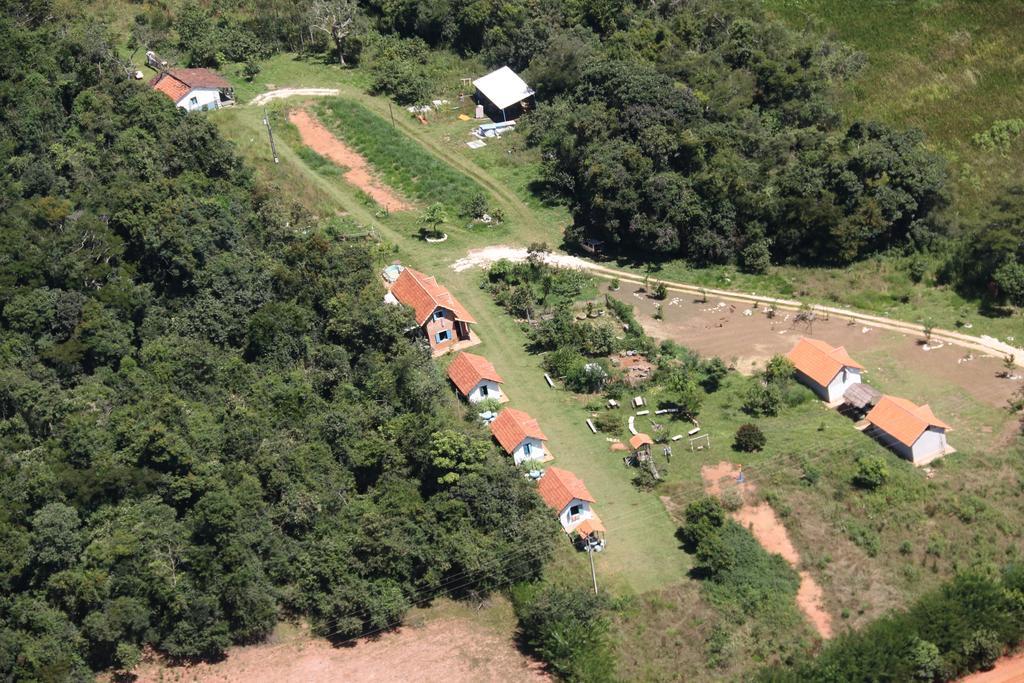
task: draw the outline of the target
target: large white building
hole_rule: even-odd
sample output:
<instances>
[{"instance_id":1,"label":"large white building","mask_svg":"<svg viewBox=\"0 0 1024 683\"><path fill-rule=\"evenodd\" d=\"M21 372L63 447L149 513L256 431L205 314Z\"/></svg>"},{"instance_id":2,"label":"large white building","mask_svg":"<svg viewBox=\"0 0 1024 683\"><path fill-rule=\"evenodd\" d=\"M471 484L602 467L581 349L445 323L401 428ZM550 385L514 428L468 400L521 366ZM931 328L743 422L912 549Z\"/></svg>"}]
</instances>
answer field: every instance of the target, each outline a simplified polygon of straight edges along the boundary
<instances>
[{"instance_id":1,"label":"large white building","mask_svg":"<svg viewBox=\"0 0 1024 683\"><path fill-rule=\"evenodd\" d=\"M848 388L861 382L861 375L864 368L848 355L844 347L833 347L824 341L808 338L801 338L790 352L785 355L795 366L797 380L808 386L823 400L831 404L840 402Z\"/></svg>"}]
</instances>

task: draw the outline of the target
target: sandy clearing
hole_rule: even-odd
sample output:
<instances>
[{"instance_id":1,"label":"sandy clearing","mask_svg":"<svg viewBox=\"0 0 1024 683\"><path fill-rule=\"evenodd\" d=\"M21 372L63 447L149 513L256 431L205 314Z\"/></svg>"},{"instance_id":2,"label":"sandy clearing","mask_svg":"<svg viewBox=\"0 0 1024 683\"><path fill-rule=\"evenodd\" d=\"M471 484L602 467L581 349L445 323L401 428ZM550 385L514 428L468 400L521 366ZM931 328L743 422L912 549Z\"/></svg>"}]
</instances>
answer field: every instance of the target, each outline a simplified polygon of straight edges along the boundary
<instances>
[{"instance_id":1,"label":"sandy clearing","mask_svg":"<svg viewBox=\"0 0 1024 683\"><path fill-rule=\"evenodd\" d=\"M150 662L136 670L136 683L160 683L170 679L183 682L206 683L324 683L342 681L365 683L475 683L481 681L539 682L552 680L540 663L526 658L517 651L512 641L481 630L469 622L456 619L440 619L419 627L403 627L373 639L364 639L349 647L334 647L323 639L308 639L283 645L274 644L232 648L224 661L170 669Z\"/></svg>"},{"instance_id":2,"label":"sandy clearing","mask_svg":"<svg viewBox=\"0 0 1024 683\"><path fill-rule=\"evenodd\" d=\"M736 522L747 528L758 542L770 553L781 555L794 569L798 569L800 556L790 539L787 531L770 505L764 502L754 505L745 502L740 508L731 514ZM824 591L807 570L799 570L800 583L796 599L798 606L822 638L828 639L833 636L831 618L824 607ZM721 495L723 488L737 489L742 496L756 492L756 486L750 482L738 483L736 479L740 472L740 467L722 460L715 466L706 465L702 467L701 474L707 492L713 495Z\"/></svg>"},{"instance_id":3,"label":"sandy clearing","mask_svg":"<svg viewBox=\"0 0 1024 683\"><path fill-rule=\"evenodd\" d=\"M289 120L298 129L302 142L320 155L349 170L344 175L345 180L366 193L378 204L391 211L399 211L411 209L412 205L406 202L374 176L368 162L358 153L339 140L313 116L303 109L297 109L288 113Z\"/></svg>"},{"instance_id":4,"label":"sandy clearing","mask_svg":"<svg viewBox=\"0 0 1024 683\"><path fill-rule=\"evenodd\" d=\"M959 683L1019 683L1024 680L1024 652L1004 657L998 660L994 668L989 671L975 673L961 679Z\"/></svg>"},{"instance_id":5,"label":"sandy clearing","mask_svg":"<svg viewBox=\"0 0 1024 683\"><path fill-rule=\"evenodd\" d=\"M259 94L249 101L250 105L260 106L274 100L297 96L315 97L332 96L338 96L341 92L335 88L282 88Z\"/></svg>"},{"instance_id":6,"label":"sandy clearing","mask_svg":"<svg viewBox=\"0 0 1024 683\"><path fill-rule=\"evenodd\" d=\"M450 267L458 273L472 268L485 268L500 260L508 260L514 262L519 262L527 260L529 254L526 248L498 245L470 250L465 257L458 259ZM587 269L594 265L583 259L555 252L542 252L543 262L551 265L561 267L580 269Z\"/></svg>"},{"instance_id":7,"label":"sandy clearing","mask_svg":"<svg viewBox=\"0 0 1024 683\"><path fill-rule=\"evenodd\" d=\"M920 334L904 334L867 325L851 324L847 319L833 316L816 320L811 328L793 323L793 313L779 310L773 319L768 317L763 306L757 309L711 297L705 302L696 297L670 295L665 302L655 302L635 287L625 284L611 296L632 305L645 331L656 340L672 340L707 356L718 356L728 363L734 361L738 371L748 375L764 366L773 355L788 352L801 336L811 336L846 348L856 359L884 353L892 367L885 370L893 378L893 372L935 377L953 383L974 399L999 408L1005 407L1008 400L1024 383L1001 378L1002 359L948 343L926 352L919 342ZM873 374L881 370L877 363L868 363L867 382L872 383ZM907 395L910 399L925 403L935 399L927 395ZM653 319L657 303L662 303L662 320Z\"/></svg>"}]
</instances>

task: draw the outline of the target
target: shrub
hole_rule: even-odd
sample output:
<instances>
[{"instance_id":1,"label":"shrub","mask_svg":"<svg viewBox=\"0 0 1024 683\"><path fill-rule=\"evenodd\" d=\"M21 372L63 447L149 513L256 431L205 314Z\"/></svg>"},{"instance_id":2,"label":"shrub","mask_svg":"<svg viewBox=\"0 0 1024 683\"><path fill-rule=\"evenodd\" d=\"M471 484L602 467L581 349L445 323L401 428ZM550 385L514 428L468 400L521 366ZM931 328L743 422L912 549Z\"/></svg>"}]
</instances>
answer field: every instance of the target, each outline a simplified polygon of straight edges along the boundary
<instances>
[{"instance_id":1,"label":"shrub","mask_svg":"<svg viewBox=\"0 0 1024 683\"><path fill-rule=\"evenodd\" d=\"M783 402L782 392L777 384L767 383L757 376L750 380L749 385L744 395L744 400L742 406L743 411L755 417L764 416L774 416L778 414Z\"/></svg>"},{"instance_id":2,"label":"shrub","mask_svg":"<svg viewBox=\"0 0 1024 683\"><path fill-rule=\"evenodd\" d=\"M461 208L461 212L464 216L475 219L481 219L488 210L487 198L484 193L480 192L473 195Z\"/></svg>"},{"instance_id":3,"label":"shrub","mask_svg":"<svg viewBox=\"0 0 1024 683\"><path fill-rule=\"evenodd\" d=\"M610 434L618 433L622 428L622 418L613 411L600 412L593 422L600 432Z\"/></svg>"},{"instance_id":4,"label":"shrub","mask_svg":"<svg viewBox=\"0 0 1024 683\"><path fill-rule=\"evenodd\" d=\"M752 274L763 274L767 271L771 263L771 258L768 240L762 239L753 242L743 249L740 255L740 262L741 268L744 272Z\"/></svg>"},{"instance_id":5,"label":"shrub","mask_svg":"<svg viewBox=\"0 0 1024 683\"><path fill-rule=\"evenodd\" d=\"M654 287L652 293L652 297L657 300L666 300L668 292L667 287L664 282L658 282Z\"/></svg>"},{"instance_id":6,"label":"shrub","mask_svg":"<svg viewBox=\"0 0 1024 683\"><path fill-rule=\"evenodd\" d=\"M733 448L738 451L745 452L752 452L761 451L766 444L766 438L762 431L757 425L751 423L747 423L740 426L737 431L734 439Z\"/></svg>"},{"instance_id":7,"label":"shrub","mask_svg":"<svg viewBox=\"0 0 1024 683\"><path fill-rule=\"evenodd\" d=\"M651 491L660 484L660 480L655 477L646 464L639 466L631 481L635 487L642 491Z\"/></svg>"},{"instance_id":8,"label":"shrub","mask_svg":"<svg viewBox=\"0 0 1024 683\"><path fill-rule=\"evenodd\" d=\"M542 659L565 681L609 682L613 680L614 662L611 655L612 649L607 637L608 623L604 615L607 604L603 596L595 595L587 588L572 588L551 584L521 584L512 590L512 599L523 637L528 647Z\"/></svg>"},{"instance_id":9,"label":"shrub","mask_svg":"<svg viewBox=\"0 0 1024 683\"><path fill-rule=\"evenodd\" d=\"M886 483L890 475L887 462L883 456L877 455L861 456L857 461L857 470L853 477L853 482L857 487L869 490L874 490Z\"/></svg>"}]
</instances>

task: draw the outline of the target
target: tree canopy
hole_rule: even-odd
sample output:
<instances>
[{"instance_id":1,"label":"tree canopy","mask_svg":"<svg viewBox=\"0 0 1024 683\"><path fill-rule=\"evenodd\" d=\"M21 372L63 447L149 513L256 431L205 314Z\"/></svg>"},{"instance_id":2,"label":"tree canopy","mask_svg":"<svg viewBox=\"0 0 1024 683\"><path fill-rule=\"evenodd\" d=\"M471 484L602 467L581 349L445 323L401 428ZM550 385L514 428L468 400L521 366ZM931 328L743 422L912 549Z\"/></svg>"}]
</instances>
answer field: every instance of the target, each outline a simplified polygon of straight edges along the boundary
<instances>
[{"instance_id":1,"label":"tree canopy","mask_svg":"<svg viewBox=\"0 0 1024 683\"><path fill-rule=\"evenodd\" d=\"M342 639L396 623L410 605L441 591L457 595L536 575L548 553L554 525L529 485L500 458L481 429L462 424L443 400L445 386L423 343L406 336L410 313L384 304L374 268L374 246L331 241L307 213L256 183L229 145L201 115L181 113L162 95L126 78L102 27L73 16L45 23L32 4L8 4L0 20L0 148L0 360L0 663L0 676L14 680L78 680L101 668L130 669L148 643L174 658L217 657L231 644L258 641L286 614L303 615L322 633Z\"/></svg>"}]
</instances>

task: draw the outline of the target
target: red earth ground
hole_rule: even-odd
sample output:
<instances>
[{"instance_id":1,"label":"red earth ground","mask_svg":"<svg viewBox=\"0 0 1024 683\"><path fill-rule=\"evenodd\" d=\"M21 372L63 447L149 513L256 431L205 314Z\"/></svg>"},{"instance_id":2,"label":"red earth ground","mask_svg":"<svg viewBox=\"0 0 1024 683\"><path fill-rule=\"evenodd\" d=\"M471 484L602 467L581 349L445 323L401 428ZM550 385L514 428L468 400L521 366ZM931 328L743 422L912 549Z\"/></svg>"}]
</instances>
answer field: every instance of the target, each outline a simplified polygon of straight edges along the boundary
<instances>
[{"instance_id":1,"label":"red earth ground","mask_svg":"<svg viewBox=\"0 0 1024 683\"><path fill-rule=\"evenodd\" d=\"M513 682L530 683L551 681L540 663L522 656L510 638L499 636L464 619L443 618L428 622L424 625L403 627L374 638L362 639L349 646L334 647L326 640L308 637L294 638L277 643L231 648L225 660L217 663L169 668L157 662L146 662L135 671L137 683L162 683L169 680L199 683L331 683L342 681L365 683L440 683Z\"/></svg>"},{"instance_id":2,"label":"red earth ground","mask_svg":"<svg viewBox=\"0 0 1024 683\"><path fill-rule=\"evenodd\" d=\"M732 514L735 520L750 531L757 541L770 553L779 554L796 570L799 566L800 556L790 540L787 532L770 505L764 502L754 505L746 502ZM807 571L799 569L800 583L796 599L798 606L822 638L831 638L833 634L830 615L824 609L824 593L821 587ZM752 483L736 483L740 471L739 467L724 461L715 466L702 466L701 473L707 492L713 495L722 495L723 488L737 490L742 497L754 493L756 489Z\"/></svg>"},{"instance_id":3,"label":"red earth ground","mask_svg":"<svg viewBox=\"0 0 1024 683\"><path fill-rule=\"evenodd\" d=\"M289 111L288 119L297 128L303 143L318 154L347 169L344 175L345 180L367 194L378 204L391 211L399 211L411 209L412 205L406 202L374 176L368 162L358 153L339 140L313 116L303 109Z\"/></svg>"}]
</instances>

